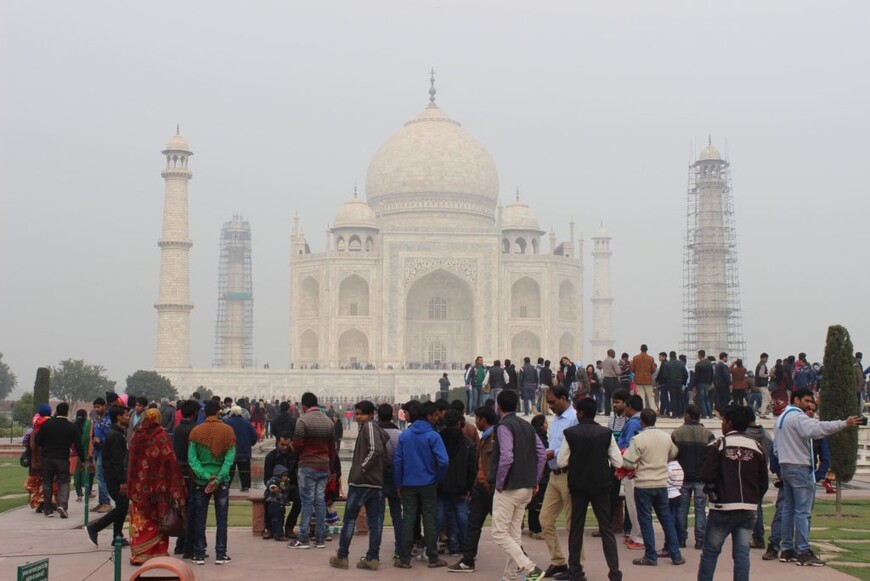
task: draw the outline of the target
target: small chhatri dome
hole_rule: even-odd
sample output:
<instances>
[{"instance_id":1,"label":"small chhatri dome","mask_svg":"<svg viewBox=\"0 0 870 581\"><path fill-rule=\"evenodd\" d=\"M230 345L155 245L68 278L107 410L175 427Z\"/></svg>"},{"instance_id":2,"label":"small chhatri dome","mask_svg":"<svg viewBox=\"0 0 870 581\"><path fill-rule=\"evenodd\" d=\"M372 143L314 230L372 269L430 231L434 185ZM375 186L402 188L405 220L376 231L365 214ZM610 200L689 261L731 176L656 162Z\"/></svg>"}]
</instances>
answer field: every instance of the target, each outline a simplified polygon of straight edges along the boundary
<instances>
[{"instance_id":1,"label":"small chhatri dome","mask_svg":"<svg viewBox=\"0 0 870 581\"><path fill-rule=\"evenodd\" d=\"M348 201L341 206L335 218L333 228L340 228L357 227L378 229L378 223L374 212L368 204L357 196L355 191L354 196Z\"/></svg>"},{"instance_id":2,"label":"small chhatri dome","mask_svg":"<svg viewBox=\"0 0 870 581\"><path fill-rule=\"evenodd\" d=\"M501 227L502 230L530 230L543 232L540 228L539 220L530 207L519 199L519 192L517 192L517 199L502 210Z\"/></svg>"},{"instance_id":3,"label":"small chhatri dome","mask_svg":"<svg viewBox=\"0 0 870 581\"><path fill-rule=\"evenodd\" d=\"M166 150L190 152L189 145L187 141L180 133L180 127L177 127L177 131L175 135L170 139L166 146Z\"/></svg>"},{"instance_id":4,"label":"small chhatri dome","mask_svg":"<svg viewBox=\"0 0 870 581\"><path fill-rule=\"evenodd\" d=\"M609 231L604 227L602 222L600 226L594 232L592 238L610 238Z\"/></svg>"},{"instance_id":5,"label":"small chhatri dome","mask_svg":"<svg viewBox=\"0 0 870 581\"><path fill-rule=\"evenodd\" d=\"M712 145L711 138L708 134L708 144L701 152L699 160L703 161L714 160L722 160L721 156L718 150Z\"/></svg>"}]
</instances>

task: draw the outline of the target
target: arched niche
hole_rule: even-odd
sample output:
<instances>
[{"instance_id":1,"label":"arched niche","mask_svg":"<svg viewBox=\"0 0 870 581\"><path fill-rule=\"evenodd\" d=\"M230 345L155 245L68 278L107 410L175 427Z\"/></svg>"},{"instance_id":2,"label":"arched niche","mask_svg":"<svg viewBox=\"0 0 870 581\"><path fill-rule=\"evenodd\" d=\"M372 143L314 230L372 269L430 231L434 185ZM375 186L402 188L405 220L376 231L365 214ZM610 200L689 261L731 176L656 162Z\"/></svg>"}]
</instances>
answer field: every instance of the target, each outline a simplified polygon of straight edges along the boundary
<instances>
[{"instance_id":1,"label":"arched niche","mask_svg":"<svg viewBox=\"0 0 870 581\"><path fill-rule=\"evenodd\" d=\"M559 318L565 320L572 320L576 318L577 314L577 307L576 286L569 280L564 280L559 287L559 303L558 308Z\"/></svg>"},{"instance_id":2,"label":"arched niche","mask_svg":"<svg viewBox=\"0 0 870 581\"><path fill-rule=\"evenodd\" d=\"M508 254L510 251L511 246L510 242L507 238L503 238L502 241L502 253Z\"/></svg>"},{"instance_id":3,"label":"arched niche","mask_svg":"<svg viewBox=\"0 0 870 581\"><path fill-rule=\"evenodd\" d=\"M575 349L575 339L573 333L569 332L564 332L559 339L559 357L566 356L573 360L576 356Z\"/></svg>"},{"instance_id":4,"label":"arched niche","mask_svg":"<svg viewBox=\"0 0 870 581\"><path fill-rule=\"evenodd\" d=\"M468 282L455 274L439 268L418 279L408 290L405 297L405 358L407 363L429 363L429 345L436 337L444 342L448 354L458 359L474 351L475 315L474 293Z\"/></svg>"},{"instance_id":5,"label":"arched niche","mask_svg":"<svg viewBox=\"0 0 870 581\"><path fill-rule=\"evenodd\" d=\"M528 276L521 278L514 283L511 288L511 318L541 318L541 296L540 285Z\"/></svg>"},{"instance_id":6,"label":"arched niche","mask_svg":"<svg viewBox=\"0 0 870 581\"><path fill-rule=\"evenodd\" d=\"M336 240L336 250L339 251L345 251L346 249L346 245L345 240L343 236L338 236Z\"/></svg>"},{"instance_id":7,"label":"arched niche","mask_svg":"<svg viewBox=\"0 0 870 581\"><path fill-rule=\"evenodd\" d=\"M527 330L524 330L514 335L511 341L511 356L515 362L522 362L524 357L530 357L531 361L535 361L541 354L541 345L539 336L537 334Z\"/></svg>"},{"instance_id":8,"label":"arched niche","mask_svg":"<svg viewBox=\"0 0 870 581\"><path fill-rule=\"evenodd\" d=\"M348 250L353 252L357 252L362 250L362 244L361 240L358 235L354 235L349 238L348 244Z\"/></svg>"},{"instance_id":9,"label":"arched niche","mask_svg":"<svg viewBox=\"0 0 870 581\"><path fill-rule=\"evenodd\" d=\"M527 244L525 238L521 237L517 237L514 245L516 254L526 254Z\"/></svg>"},{"instance_id":10,"label":"arched niche","mask_svg":"<svg viewBox=\"0 0 870 581\"><path fill-rule=\"evenodd\" d=\"M300 285L299 308L299 316L304 317L314 317L319 316L319 307L320 303L319 288L319 284L314 278L309 276L304 279Z\"/></svg>"},{"instance_id":11,"label":"arched niche","mask_svg":"<svg viewBox=\"0 0 870 581\"><path fill-rule=\"evenodd\" d=\"M339 287L339 300L338 304L339 316L368 316L370 299L369 284L360 276L353 273L342 280Z\"/></svg>"},{"instance_id":12,"label":"arched niche","mask_svg":"<svg viewBox=\"0 0 870 581\"><path fill-rule=\"evenodd\" d=\"M310 366L318 361L318 339L316 334L313 330L309 329L302 333L300 340L300 364Z\"/></svg>"},{"instance_id":13,"label":"arched niche","mask_svg":"<svg viewBox=\"0 0 870 581\"><path fill-rule=\"evenodd\" d=\"M339 365L343 367L350 367L358 364L363 365L369 362L369 344L368 337L361 331L357 329L351 329L346 331L339 337L338 350Z\"/></svg>"}]
</instances>

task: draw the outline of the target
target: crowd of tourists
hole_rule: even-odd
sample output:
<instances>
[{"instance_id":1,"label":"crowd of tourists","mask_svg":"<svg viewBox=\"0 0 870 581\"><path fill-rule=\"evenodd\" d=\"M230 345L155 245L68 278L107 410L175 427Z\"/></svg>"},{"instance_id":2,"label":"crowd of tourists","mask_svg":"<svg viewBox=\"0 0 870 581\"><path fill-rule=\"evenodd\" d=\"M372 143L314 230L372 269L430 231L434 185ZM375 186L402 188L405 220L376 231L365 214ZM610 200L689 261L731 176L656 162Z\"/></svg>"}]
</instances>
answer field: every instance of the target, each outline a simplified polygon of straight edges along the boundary
<instances>
[{"instance_id":1,"label":"crowd of tourists","mask_svg":"<svg viewBox=\"0 0 870 581\"><path fill-rule=\"evenodd\" d=\"M393 527L392 565L407 570L416 561L454 573L474 572L486 517L491 516L491 540L506 555L503 579L585 579L584 526L591 504L611 580L623 578L613 523L621 520L625 546L643 553L631 562L636 566L656 566L661 558L682 566L690 532L701 555L698 579L712 579L725 538L732 536L735 579L749 579L750 548L767 548L762 558L813 567L826 564L809 549L809 526L817 482L828 480L826 435L863 424L860 415L826 423L814 419L820 373L803 356L782 359L769 372L764 354L752 374L722 353L714 363L701 351L693 369L672 352L653 360L644 344L637 356L617 359L612 349L604 361L584 367L563 356L556 370L543 358L534 366L527 357L518 371L507 361L485 366L480 356L463 373L467 398L447 402L443 381L438 401L411 401L401 405L364 399L325 405L310 391L297 402L280 402L273 416L265 403L216 397L202 403L198 395L174 405L111 393L94 401L92 415L79 409L71 422L69 404L40 405L25 441L30 471L25 485L33 508L46 517L68 518L72 458L77 501L88 502L90 480L96 481L99 517L85 528L95 547L101 532L112 525L113 538L130 545L131 564L169 554L170 536L176 537L173 553L202 566L207 563L206 517L213 499L216 520L214 564L229 564L227 529L230 486L237 471L242 491L251 488L251 450L259 440L274 436L276 446L265 457L263 476L266 526L262 539L281 542L294 551L325 547L332 536L328 524L342 523L331 567L350 568L350 545L358 525L367 528L369 545L354 567L378 571L387 507ZM344 487L338 449L350 417L359 427ZM762 502L772 472L776 491L775 516L765 545ZM534 563L523 548L524 522L531 537L546 542L549 563ZM763 389L771 383L769 407L750 404L748 378ZM683 423L670 434L655 427L659 417L682 418ZM755 421L765 408L776 416L772 436ZM569 535L566 559L555 522L564 513ZM866 378L859 353L855 360L857 394L862 399ZM723 435L718 439L700 420L717 415ZM657 543L652 514L656 514L665 539ZM333 505L344 499L343 516ZM690 509L694 510L693 531L688 526ZM129 517L129 541L122 536Z\"/></svg>"}]
</instances>

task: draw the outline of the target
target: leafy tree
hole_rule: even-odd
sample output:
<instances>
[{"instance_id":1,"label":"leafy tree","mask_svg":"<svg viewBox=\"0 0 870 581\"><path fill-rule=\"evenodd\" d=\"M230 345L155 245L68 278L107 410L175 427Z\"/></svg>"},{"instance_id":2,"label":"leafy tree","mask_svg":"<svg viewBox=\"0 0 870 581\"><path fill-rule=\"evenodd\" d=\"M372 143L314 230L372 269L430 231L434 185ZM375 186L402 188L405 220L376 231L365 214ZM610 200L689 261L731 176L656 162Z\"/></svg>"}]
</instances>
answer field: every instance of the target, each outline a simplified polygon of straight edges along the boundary
<instances>
[{"instance_id":1,"label":"leafy tree","mask_svg":"<svg viewBox=\"0 0 870 581\"><path fill-rule=\"evenodd\" d=\"M34 387L33 396L33 411L31 411L31 416L35 411L37 406L42 403L49 403L50 395L50 369L45 367L39 367L37 371Z\"/></svg>"},{"instance_id":2,"label":"leafy tree","mask_svg":"<svg viewBox=\"0 0 870 581\"><path fill-rule=\"evenodd\" d=\"M828 329L823 365L823 376L820 388L820 420L838 420L860 414L856 392L856 379L853 356L853 346L847 329L839 325L832 325ZM831 452L831 470L836 476L836 516L842 517L841 493L842 484L851 480L855 474L858 450L858 429L849 428L827 437Z\"/></svg>"},{"instance_id":3,"label":"leafy tree","mask_svg":"<svg viewBox=\"0 0 870 581\"><path fill-rule=\"evenodd\" d=\"M14 405L13 413L13 417L15 421L24 426L30 427L35 412L34 405L34 398L32 393L26 392L21 397Z\"/></svg>"},{"instance_id":4,"label":"leafy tree","mask_svg":"<svg viewBox=\"0 0 870 581\"><path fill-rule=\"evenodd\" d=\"M108 391L113 391L116 382L108 379L105 375L105 369L100 365L87 364L82 359L76 360L68 359L60 362L60 367L54 368L51 373L51 395L63 401L71 403L80 401L87 402L92 400Z\"/></svg>"},{"instance_id":5,"label":"leafy tree","mask_svg":"<svg viewBox=\"0 0 870 581\"><path fill-rule=\"evenodd\" d=\"M195 391L200 394L200 400L203 404L208 401L212 398L214 394L213 394L212 390L204 386L200 385L196 389Z\"/></svg>"},{"instance_id":6,"label":"leafy tree","mask_svg":"<svg viewBox=\"0 0 870 581\"><path fill-rule=\"evenodd\" d=\"M14 389L17 385L17 379L16 374L12 373L8 365L2 361L3 354L0 352L0 399L5 399Z\"/></svg>"},{"instance_id":7,"label":"leafy tree","mask_svg":"<svg viewBox=\"0 0 870 581\"><path fill-rule=\"evenodd\" d=\"M173 402L177 397L177 393L170 380L153 371L138 370L126 378L126 393L147 398L150 401L159 402L161 398L167 398Z\"/></svg>"}]
</instances>

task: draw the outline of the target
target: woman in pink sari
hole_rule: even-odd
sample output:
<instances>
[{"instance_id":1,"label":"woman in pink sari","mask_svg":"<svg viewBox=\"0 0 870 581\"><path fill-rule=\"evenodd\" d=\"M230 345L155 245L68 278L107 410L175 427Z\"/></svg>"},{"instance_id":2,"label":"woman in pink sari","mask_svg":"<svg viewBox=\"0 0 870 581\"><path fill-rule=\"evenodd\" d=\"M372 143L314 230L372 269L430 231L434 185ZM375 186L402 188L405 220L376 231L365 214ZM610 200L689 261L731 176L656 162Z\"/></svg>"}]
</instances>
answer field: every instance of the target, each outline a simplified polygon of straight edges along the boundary
<instances>
[{"instance_id":1,"label":"woman in pink sari","mask_svg":"<svg viewBox=\"0 0 870 581\"><path fill-rule=\"evenodd\" d=\"M186 489L170 439L161 425L161 416L158 410L153 408L146 411L139 427L132 438L129 451L128 486L130 506L131 540L131 564L139 565L153 557L168 556L169 537L159 532L159 520L171 507L173 503L177 504L181 515L185 514Z\"/></svg>"}]
</instances>

